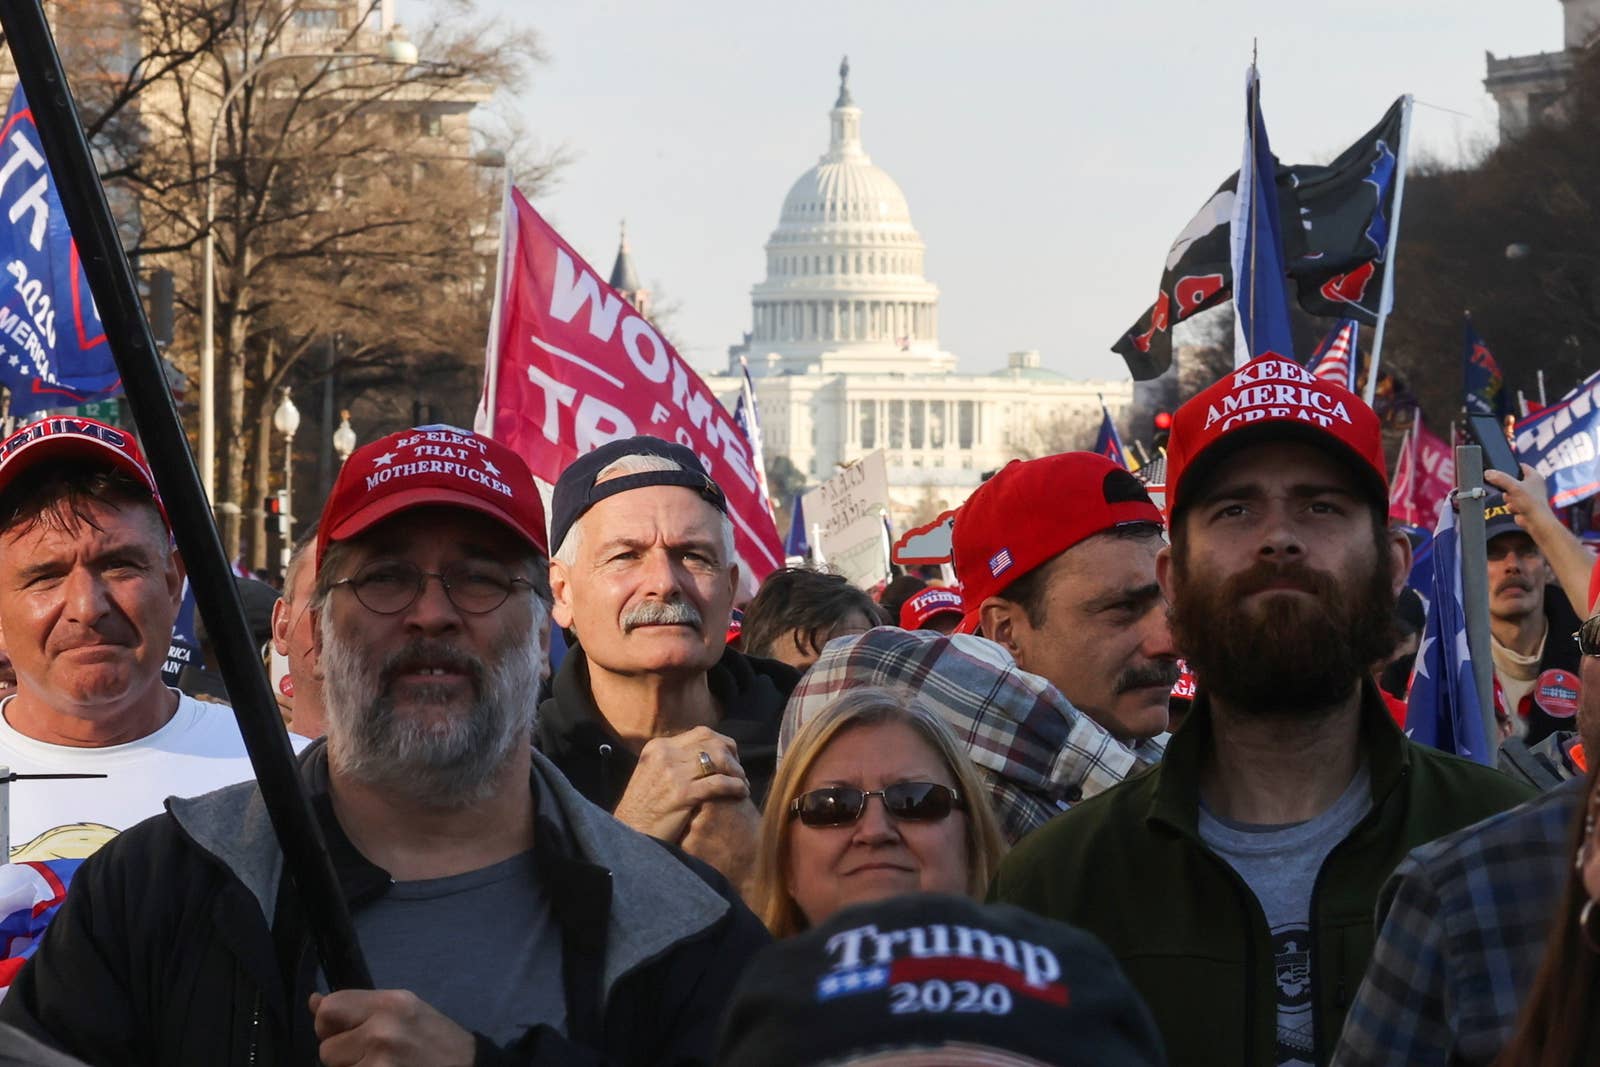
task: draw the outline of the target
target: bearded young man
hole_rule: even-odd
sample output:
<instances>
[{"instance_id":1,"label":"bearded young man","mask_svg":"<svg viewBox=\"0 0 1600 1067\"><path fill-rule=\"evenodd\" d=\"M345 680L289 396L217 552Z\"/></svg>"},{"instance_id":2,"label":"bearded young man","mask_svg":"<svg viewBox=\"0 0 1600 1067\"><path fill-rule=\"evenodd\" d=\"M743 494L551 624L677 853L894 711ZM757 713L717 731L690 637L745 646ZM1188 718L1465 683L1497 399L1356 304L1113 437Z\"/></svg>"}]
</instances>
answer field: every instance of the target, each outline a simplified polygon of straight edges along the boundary
<instances>
[{"instance_id":1,"label":"bearded young man","mask_svg":"<svg viewBox=\"0 0 1600 1067\"><path fill-rule=\"evenodd\" d=\"M1404 541L1388 533L1385 469L1378 419L1355 395L1269 353L1239 369L1178 409L1167 458L1171 544L1158 558L1158 576L1170 602L1174 640L1197 679L1196 702L1156 770L1078 805L1018 845L997 874L993 896L1084 927L1106 942L1151 1007L1174 1062L1225 1066L1326 1064L1372 948L1374 903L1384 879L1411 848L1517 803L1529 793L1493 770L1411 743L1397 730L1367 672L1388 649L1395 598L1410 563Z\"/></svg>"},{"instance_id":2,"label":"bearded young man","mask_svg":"<svg viewBox=\"0 0 1600 1067\"><path fill-rule=\"evenodd\" d=\"M433 425L388 436L353 454L342 469L320 524L313 643L323 681L328 738L306 749L300 766L378 989L327 992L254 784L179 802L118 838L81 870L65 906L0 1008L4 1020L93 1064L644 1064L709 1060L718 1019L746 958L767 939L759 923L711 870L620 824L584 799L530 743L549 616L544 513L528 468L507 448L467 431Z\"/></svg>"}]
</instances>

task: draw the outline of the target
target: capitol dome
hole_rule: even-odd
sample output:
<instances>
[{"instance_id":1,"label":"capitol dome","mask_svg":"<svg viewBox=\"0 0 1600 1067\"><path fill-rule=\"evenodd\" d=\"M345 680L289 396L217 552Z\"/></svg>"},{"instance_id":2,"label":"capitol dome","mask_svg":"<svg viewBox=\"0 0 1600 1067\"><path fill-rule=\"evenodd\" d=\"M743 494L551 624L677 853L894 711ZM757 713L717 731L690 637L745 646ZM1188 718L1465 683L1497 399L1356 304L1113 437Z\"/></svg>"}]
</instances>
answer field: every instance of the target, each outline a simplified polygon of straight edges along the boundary
<instances>
[{"instance_id":1,"label":"capitol dome","mask_svg":"<svg viewBox=\"0 0 1600 1067\"><path fill-rule=\"evenodd\" d=\"M861 141L861 111L849 94L847 61L841 65L839 94L830 112L831 142L819 161L796 180L783 201L779 221L766 246L767 278L752 289L753 329L749 342L754 374L801 372L818 364L823 355L888 358L893 362L931 361L943 367L951 362L937 347L937 288L922 275L925 246L913 224L907 199L896 181L868 158Z\"/></svg>"}]
</instances>

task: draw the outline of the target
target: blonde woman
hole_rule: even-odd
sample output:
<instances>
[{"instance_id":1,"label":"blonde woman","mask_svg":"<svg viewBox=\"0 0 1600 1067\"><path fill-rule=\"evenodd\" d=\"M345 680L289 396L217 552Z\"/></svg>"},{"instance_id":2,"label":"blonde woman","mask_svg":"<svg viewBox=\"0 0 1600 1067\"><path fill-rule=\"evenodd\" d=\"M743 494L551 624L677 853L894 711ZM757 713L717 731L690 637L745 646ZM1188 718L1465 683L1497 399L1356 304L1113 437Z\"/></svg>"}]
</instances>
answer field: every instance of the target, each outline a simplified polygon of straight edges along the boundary
<instances>
[{"instance_id":1,"label":"blonde woman","mask_svg":"<svg viewBox=\"0 0 1600 1067\"><path fill-rule=\"evenodd\" d=\"M763 819L753 905L775 936L784 938L822 922L847 905L918 892L941 892L981 899L1006 846L977 772L941 718L902 694L878 688L858 688L845 693L801 727L778 766Z\"/></svg>"}]
</instances>

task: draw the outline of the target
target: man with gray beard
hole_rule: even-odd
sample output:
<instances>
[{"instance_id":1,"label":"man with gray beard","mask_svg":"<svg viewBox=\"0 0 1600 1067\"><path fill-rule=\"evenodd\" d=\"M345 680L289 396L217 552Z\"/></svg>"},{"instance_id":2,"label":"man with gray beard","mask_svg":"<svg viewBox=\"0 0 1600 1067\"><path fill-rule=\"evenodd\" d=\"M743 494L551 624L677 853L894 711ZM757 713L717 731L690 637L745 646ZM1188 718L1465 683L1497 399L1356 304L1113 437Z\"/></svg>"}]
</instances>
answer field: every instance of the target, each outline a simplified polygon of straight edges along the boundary
<instances>
[{"instance_id":1,"label":"man with gray beard","mask_svg":"<svg viewBox=\"0 0 1600 1067\"><path fill-rule=\"evenodd\" d=\"M530 472L516 454L488 439L444 425L393 433L353 454L341 471L319 526L312 643L323 679L328 737L305 751L300 765L378 989L327 991L254 783L183 801L121 836L82 869L48 937L0 1006L6 1021L93 1064L323 1063L328 1064L634 1064L708 1061L720 1014L745 960L767 937L724 880L706 866L627 828L584 799L530 743L549 618L544 513Z\"/></svg>"}]
</instances>

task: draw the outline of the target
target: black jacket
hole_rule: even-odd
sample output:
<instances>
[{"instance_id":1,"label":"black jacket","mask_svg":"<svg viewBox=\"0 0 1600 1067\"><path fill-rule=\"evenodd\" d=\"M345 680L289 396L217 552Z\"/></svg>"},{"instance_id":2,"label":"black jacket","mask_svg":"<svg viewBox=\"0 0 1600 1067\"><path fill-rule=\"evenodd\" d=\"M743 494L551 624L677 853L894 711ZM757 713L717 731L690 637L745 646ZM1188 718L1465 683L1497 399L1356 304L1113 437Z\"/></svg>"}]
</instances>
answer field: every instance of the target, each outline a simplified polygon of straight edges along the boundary
<instances>
[{"instance_id":1,"label":"black jacket","mask_svg":"<svg viewBox=\"0 0 1600 1067\"><path fill-rule=\"evenodd\" d=\"M638 764L637 756L624 744L597 709L590 688L587 660L580 646L568 651L554 680L553 695L541 705L534 743L589 801L613 812ZM779 728L788 697L799 681L799 672L779 661L747 656L730 648L706 674L710 691L722 710L722 717L715 729L735 742L757 806L763 805L775 768Z\"/></svg>"},{"instance_id":2,"label":"black jacket","mask_svg":"<svg viewBox=\"0 0 1600 1067\"><path fill-rule=\"evenodd\" d=\"M1581 657L1572 635L1582 624L1564 593L1557 585L1549 584L1545 591L1546 636L1537 679L1532 689L1522 697L1517 708L1508 710L1525 720L1526 732L1523 740L1528 747L1536 746L1553 733L1575 730L1575 711L1581 700Z\"/></svg>"},{"instance_id":3,"label":"black jacket","mask_svg":"<svg viewBox=\"0 0 1600 1067\"><path fill-rule=\"evenodd\" d=\"M308 1000L317 970L256 784L246 783L189 800L168 799L168 813L146 820L116 838L81 867L60 914L0 1005L0 1018L95 1065L317 1064ZM535 754L532 786L539 801L534 856L562 936L567 1036L541 1026L507 1049L479 1037L477 1064L708 1064L721 1014L748 957L769 938L723 880L707 867L623 826L579 797L547 762ZM325 751L320 743L307 749L300 761L347 897L354 908L387 890L389 876L356 853L333 818L326 788ZM462 982L494 982L496 975L462 973Z\"/></svg>"}]
</instances>

